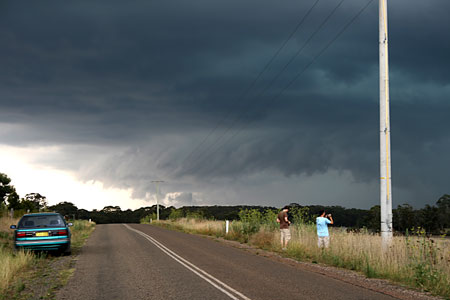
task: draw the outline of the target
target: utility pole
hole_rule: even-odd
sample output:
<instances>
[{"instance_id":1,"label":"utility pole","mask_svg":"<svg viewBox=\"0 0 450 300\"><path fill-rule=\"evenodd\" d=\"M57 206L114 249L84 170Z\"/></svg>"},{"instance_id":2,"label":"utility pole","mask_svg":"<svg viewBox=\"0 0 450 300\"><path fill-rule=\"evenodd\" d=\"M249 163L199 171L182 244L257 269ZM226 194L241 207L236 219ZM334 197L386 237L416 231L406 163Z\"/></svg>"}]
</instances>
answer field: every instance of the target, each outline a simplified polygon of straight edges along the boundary
<instances>
[{"instance_id":1,"label":"utility pole","mask_svg":"<svg viewBox=\"0 0 450 300\"><path fill-rule=\"evenodd\" d=\"M159 183L163 183L165 181L161 181L162 180L158 181L152 181L152 183L156 183L156 194L157 210L157 220L159 221L160 217L159 219Z\"/></svg>"},{"instance_id":2,"label":"utility pole","mask_svg":"<svg viewBox=\"0 0 450 300\"><path fill-rule=\"evenodd\" d=\"M389 246L392 236L392 200L391 177L391 169L390 116L389 112L390 108L389 89L389 74L388 51L388 31L387 8L387 0L379 0L379 50L380 86L380 199L381 221L381 234L383 247Z\"/></svg>"}]
</instances>

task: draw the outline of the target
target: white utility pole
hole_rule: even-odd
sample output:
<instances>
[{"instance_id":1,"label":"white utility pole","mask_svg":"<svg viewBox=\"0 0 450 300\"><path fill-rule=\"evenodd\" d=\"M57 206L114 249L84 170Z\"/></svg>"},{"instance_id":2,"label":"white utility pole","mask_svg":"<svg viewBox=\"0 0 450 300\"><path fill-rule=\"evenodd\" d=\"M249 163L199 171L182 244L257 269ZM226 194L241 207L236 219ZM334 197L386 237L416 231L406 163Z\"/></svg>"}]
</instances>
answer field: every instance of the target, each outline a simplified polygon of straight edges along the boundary
<instances>
[{"instance_id":1,"label":"white utility pole","mask_svg":"<svg viewBox=\"0 0 450 300\"><path fill-rule=\"evenodd\" d=\"M159 219L159 183L163 183L165 181L152 181L152 183L156 183L156 195L157 211L157 220L159 221L160 217Z\"/></svg>"},{"instance_id":2,"label":"white utility pole","mask_svg":"<svg viewBox=\"0 0 450 300\"><path fill-rule=\"evenodd\" d=\"M383 246L385 247L389 244L392 237L392 199L391 176L391 169L390 116L389 112L390 108L389 91L389 75L388 52L388 32L387 9L387 0L379 0L379 56L380 78L380 199L381 221L381 233Z\"/></svg>"}]
</instances>

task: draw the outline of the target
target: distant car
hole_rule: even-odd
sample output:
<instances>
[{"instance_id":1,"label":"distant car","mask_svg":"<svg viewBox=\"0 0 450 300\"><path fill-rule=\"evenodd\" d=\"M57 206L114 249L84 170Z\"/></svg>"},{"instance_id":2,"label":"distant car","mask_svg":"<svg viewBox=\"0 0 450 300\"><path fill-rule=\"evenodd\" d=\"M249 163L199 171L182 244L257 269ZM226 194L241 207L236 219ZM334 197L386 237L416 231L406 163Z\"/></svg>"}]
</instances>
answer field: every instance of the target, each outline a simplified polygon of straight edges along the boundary
<instances>
[{"instance_id":1,"label":"distant car","mask_svg":"<svg viewBox=\"0 0 450 300\"><path fill-rule=\"evenodd\" d=\"M69 228L73 223L66 223L65 219L58 213L34 213L24 215L20 220L17 226L15 225L10 226L11 229L15 229L14 238L14 245L16 249L45 250L57 251L66 254L70 254L71 250L71 233Z\"/></svg>"}]
</instances>

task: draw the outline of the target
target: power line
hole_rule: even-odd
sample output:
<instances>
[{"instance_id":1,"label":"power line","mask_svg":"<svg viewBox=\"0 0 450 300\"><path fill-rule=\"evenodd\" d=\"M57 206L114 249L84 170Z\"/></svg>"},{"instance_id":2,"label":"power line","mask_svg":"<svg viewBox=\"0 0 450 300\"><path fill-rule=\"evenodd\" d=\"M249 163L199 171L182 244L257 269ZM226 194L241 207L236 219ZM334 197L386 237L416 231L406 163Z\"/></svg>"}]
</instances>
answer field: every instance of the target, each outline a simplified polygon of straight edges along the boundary
<instances>
[{"instance_id":1,"label":"power line","mask_svg":"<svg viewBox=\"0 0 450 300\"><path fill-rule=\"evenodd\" d=\"M313 39L323 28L343 3L346 0L341 0L326 17L316 29L308 38L303 44L284 66L272 79L268 85L255 97L252 100L258 99L265 93L269 90L281 75L288 67L306 47ZM247 114L250 107L251 101L242 112L234 119L232 123L225 131L221 136L217 138L215 142L205 149L191 164L191 165L199 161L203 154L214 148L230 130L234 128L239 120L240 120ZM220 147L215 150L211 153L216 153ZM212 155L209 153L208 157ZM227 142L223 143L226 144Z\"/></svg>"},{"instance_id":2,"label":"power line","mask_svg":"<svg viewBox=\"0 0 450 300\"><path fill-rule=\"evenodd\" d=\"M359 10L357 14L345 24L343 28L317 53L309 63L305 65L305 66L282 90L265 105L271 104L281 96L283 92L287 89L307 70L326 50L346 31L350 26L370 5L374 0L369 0L369 2ZM245 129L249 127L255 121L253 120L243 126L227 139L223 144L205 157L206 158L211 156L221 149L225 145L229 142L241 132Z\"/></svg>"},{"instance_id":3,"label":"power line","mask_svg":"<svg viewBox=\"0 0 450 300\"><path fill-rule=\"evenodd\" d=\"M312 6L311 6L307 12L297 24L292 31L288 37L277 50L252 82L248 88L236 99L235 103L237 103L246 97L250 90L254 87L256 83L269 67L282 50L292 38L302 25L313 10L316 7L320 0L316 0ZM226 116L219 121L215 126L203 139L183 160L179 166L183 166L185 162L193 156L197 151L224 122L230 117L232 113L232 109L230 109ZM173 172L169 173L166 177L168 177L174 174L176 170L176 168Z\"/></svg>"}]
</instances>

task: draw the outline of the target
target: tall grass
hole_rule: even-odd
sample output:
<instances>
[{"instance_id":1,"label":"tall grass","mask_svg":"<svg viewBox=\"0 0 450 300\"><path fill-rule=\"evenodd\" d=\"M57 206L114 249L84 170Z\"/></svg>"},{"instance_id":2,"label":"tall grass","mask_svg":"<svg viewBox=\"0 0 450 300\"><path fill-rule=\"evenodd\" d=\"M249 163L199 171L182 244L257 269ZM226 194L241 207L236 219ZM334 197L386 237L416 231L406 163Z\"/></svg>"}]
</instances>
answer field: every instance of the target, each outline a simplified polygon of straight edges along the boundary
<instances>
[{"instance_id":1,"label":"tall grass","mask_svg":"<svg viewBox=\"0 0 450 300\"><path fill-rule=\"evenodd\" d=\"M287 251L283 252L280 245L280 232L269 222L263 221L256 225L255 219L262 217L254 212L245 212L241 221L232 221L228 234L225 233L225 221L210 221L194 219L183 219L155 222L154 224L188 232L209 235L251 244L260 248L281 253L286 256L299 260L326 264L358 271L369 277L385 278L443 296L450 297L450 240L443 238L429 238L421 228L415 230L412 236L394 236L388 249L383 249L380 236L366 231L358 232L351 232L338 228L330 228L330 247L326 249L319 249L317 245L316 228L314 224L297 224L291 227L291 234L292 238L288 246ZM250 214L255 214L252 218L248 218Z\"/></svg>"},{"instance_id":2,"label":"tall grass","mask_svg":"<svg viewBox=\"0 0 450 300\"><path fill-rule=\"evenodd\" d=\"M383 248L380 235L365 232L359 233L345 231L338 228L331 228L331 247L324 250L318 250L314 224L292 227L292 234L293 238L288 249L288 255L304 260L310 260L359 271L364 273L369 277L386 278L441 295L450 297L450 253L449 249L450 241L443 238L428 238L422 230L417 230L413 236L394 236L388 249Z\"/></svg>"},{"instance_id":3,"label":"tall grass","mask_svg":"<svg viewBox=\"0 0 450 300\"><path fill-rule=\"evenodd\" d=\"M27 268L32 263L34 259L34 255L28 252L19 251L15 253L13 251L13 246L12 235L13 231L9 227L13 224L17 224L18 219L12 219L8 217L0 217L0 297L5 290L9 287L14 280L18 273Z\"/></svg>"},{"instance_id":4,"label":"tall grass","mask_svg":"<svg viewBox=\"0 0 450 300\"><path fill-rule=\"evenodd\" d=\"M188 233L201 234L213 236L220 237L225 235L225 223L223 222L210 221L201 219L193 218L182 218L180 219L164 221L166 220L152 221L151 225L152 224L175 230L186 232Z\"/></svg>"},{"instance_id":5,"label":"tall grass","mask_svg":"<svg viewBox=\"0 0 450 300\"><path fill-rule=\"evenodd\" d=\"M71 245L73 250L77 250L81 248L84 244L86 240L90 235L95 228L95 224L94 222L90 222L86 220L74 220L76 221L72 221L73 225L71 228L72 237L71 238Z\"/></svg>"},{"instance_id":6,"label":"tall grass","mask_svg":"<svg viewBox=\"0 0 450 300\"><path fill-rule=\"evenodd\" d=\"M34 255L29 252L20 251L13 255L7 248L1 246L0 251L0 296L7 289L14 280L18 273L30 266L34 259Z\"/></svg>"}]
</instances>

